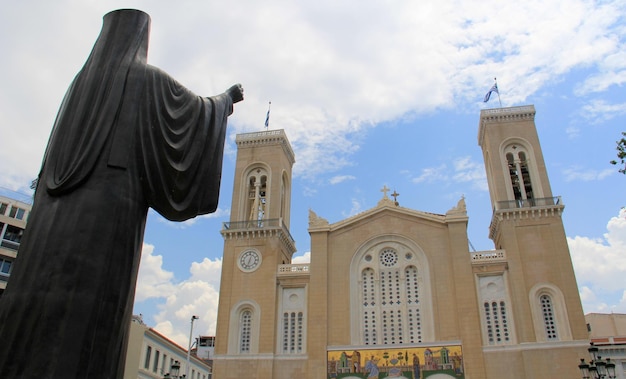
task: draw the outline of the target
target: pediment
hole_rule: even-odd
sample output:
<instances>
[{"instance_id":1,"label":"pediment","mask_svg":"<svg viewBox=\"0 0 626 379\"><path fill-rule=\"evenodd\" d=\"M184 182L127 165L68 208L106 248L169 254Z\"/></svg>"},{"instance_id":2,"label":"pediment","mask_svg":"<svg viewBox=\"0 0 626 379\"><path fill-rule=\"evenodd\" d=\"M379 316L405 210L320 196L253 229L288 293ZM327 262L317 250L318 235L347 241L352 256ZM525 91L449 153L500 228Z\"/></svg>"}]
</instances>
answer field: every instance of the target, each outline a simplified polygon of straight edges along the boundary
<instances>
[{"instance_id":1,"label":"pediment","mask_svg":"<svg viewBox=\"0 0 626 379\"><path fill-rule=\"evenodd\" d=\"M464 198L461 198L456 206L452 208L445 214L439 214L411 209L399 206L396 202L388 198L384 198L379 201L376 207L367 210L345 219L331 224L325 218L320 217L311 210L309 212L309 231L319 230L336 231L346 228L354 228L361 224L368 224L384 218L399 218L411 222L443 226L450 222L467 222L468 219L466 211Z\"/></svg>"}]
</instances>

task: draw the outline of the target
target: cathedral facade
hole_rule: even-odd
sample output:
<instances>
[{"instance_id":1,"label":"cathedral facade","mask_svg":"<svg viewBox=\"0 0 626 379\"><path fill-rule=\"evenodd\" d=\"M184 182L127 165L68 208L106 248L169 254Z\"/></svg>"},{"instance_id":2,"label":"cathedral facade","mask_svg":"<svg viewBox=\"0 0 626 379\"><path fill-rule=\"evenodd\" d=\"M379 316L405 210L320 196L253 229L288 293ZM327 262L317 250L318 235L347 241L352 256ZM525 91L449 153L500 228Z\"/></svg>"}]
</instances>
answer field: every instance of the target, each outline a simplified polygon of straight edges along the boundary
<instances>
[{"instance_id":1,"label":"cathedral facade","mask_svg":"<svg viewBox=\"0 0 626 379\"><path fill-rule=\"evenodd\" d=\"M564 207L560 198L552 193L534 121L534 105L481 110L478 141L483 153L493 212L489 233L495 250L470 252L467 231L468 217L463 197L443 215L400 207L385 187L380 202L373 208L333 224L310 209L311 262L307 264L291 264L296 245L289 231L292 173L295 157L284 130L239 134L236 140L238 150L230 221L223 227L224 251L217 325L214 371L215 378L407 378L411 379L482 378L532 378L579 377L578 361L587 354L588 334L561 217Z\"/></svg>"}]
</instances>

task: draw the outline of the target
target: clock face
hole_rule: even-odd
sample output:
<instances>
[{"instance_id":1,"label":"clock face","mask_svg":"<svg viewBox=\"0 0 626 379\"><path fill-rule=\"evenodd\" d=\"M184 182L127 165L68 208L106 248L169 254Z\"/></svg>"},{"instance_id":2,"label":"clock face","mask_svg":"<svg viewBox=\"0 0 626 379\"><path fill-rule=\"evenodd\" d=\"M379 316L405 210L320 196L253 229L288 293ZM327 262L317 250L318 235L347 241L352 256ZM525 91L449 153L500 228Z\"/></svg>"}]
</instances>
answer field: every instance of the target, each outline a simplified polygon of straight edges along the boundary
<instances>
[{"instance_id":1,"label":"clock face","mask_svg":"<svg viewBox=\"0 0 626 379\"><path fill-rule=\"evenodd\" d=\"M244 271L253 271L259 266L261 261L261 257L259 253L253 250L247 250L240 254L238 262L240 268Z\"/></svg>"}]
</instances>

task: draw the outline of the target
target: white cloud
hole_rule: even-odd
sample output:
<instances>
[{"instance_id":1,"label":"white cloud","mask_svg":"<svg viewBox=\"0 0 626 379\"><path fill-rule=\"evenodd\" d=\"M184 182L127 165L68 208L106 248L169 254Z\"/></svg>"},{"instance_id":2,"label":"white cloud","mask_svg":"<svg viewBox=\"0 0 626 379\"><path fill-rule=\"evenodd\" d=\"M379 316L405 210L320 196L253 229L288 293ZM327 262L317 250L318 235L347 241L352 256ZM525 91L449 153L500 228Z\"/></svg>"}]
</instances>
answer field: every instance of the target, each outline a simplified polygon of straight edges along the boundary
<instances>
[{"instance_id":1,"label":"white cloud","mask_svg":"<svg viewBox=\"0 0 626 379\"><path fill-rule=\"evenodd\" d=\"M422 169L421 174L419 176L412 179L412 183L420 183L424 182L431 183L437 181L445 181L449 179L446 173L447 167L445 164L442 164L437 167L431 167Z\"/></svg>"},{"instance_id":2,"label":"white cloud","mask_svg":"<svg viewBox=\"0 0 626 379\"><path fill-rule=\"evenodd\" d=\"M308 251L301 255L297 255L292 257L292 262L293 264L297 264L310 263L311 256L311 252L309 251Z\"/></svg>"},{"instance_id":3,"label":"white cloud","mask_svg":"<svg viewBox=\"0 0 626 379\"><path fill-rule=\"evenodd\" d=\"M355 176L351 175L338 175L329 179L329 183L333 185L341 183L347 181L356 179Z\"/></svg>"},{"instance_id":4,"label":"white cloud","mask_svg":"<svg viewBox=\"0 0 626 379\"><path fill-rule=\"evenodd\" d=\"M574 139L579 137L581 133L581 129L578 127L572 126L570 126L566 128L566 133L568 137L568 139Z\"/></svg>"},{"instance_id":5,"label":"white cloud","mask_svg":"<svg viewBox=\"0 0 626 379\"><path fill-rule=\"evenodd\" d=\"M471 183L473 188L483 191L488 189L485 171L483 164L472 161L471 156L465 156L451 159L452 168L443 163L436 167L430 167L422 169L420 175L411 179L412 183L433 183L440 182L448 184L453 183ZM410 173L403 171L403 174L411 177Z\"/></svg>"},{"instance_id":6,"label":"white cloud","mask_svg":"<svg viewBox=\"0 0 626 379\"><path fill-rule=\"evenodd\" d=\"M139 268L137 283L136 288L135 301L138 302L153 298L164 298L175 292L175 287L172 282L174 278L173 272L163 270L163 257L160 255L153 255L154 251L154 245L144 244L142 250L141 262Z\"/></svg>"},{"instance_id":7,"label":"white cloud","mask_svg":"<svg viewBox=\"0 0 626 379\"><path fill-rule=\"evenodd\" d=\"M622 35L623 1L590 2L583 0L570 0L513 2L487 1L479 3L459 1L429 3L403 0L394 4L326 1L288 4L272 0L260 2L247 0L225 8L216 3L194 3L194 11L172 9L167 2L117 1L66 5L63 1L50 4L41 1L36 15L24 4L13 3L0 14L0 44L9 58L0 62L2 137L0 141L0 161L5 162L3 186L27 183L36 175L54 117L66 88L85 60L98 33L102 15L113 8L135 6L150 13L153 19L149 61L165 70L198 93L208 95L221 92L234 82L242 82L247 91L245 105L238 105L231 122L234 132L262 129L268 102L272 100L271 127L286 129L299 158L293 172L311 179L325 172L335 172L351 164L351 155L359 148L358 136L380 122L415 114L476 103L490 86L496 72L506 105L519 103L571 70L582 66L594 68L593 73L580 88L578 95L625 83Z\"/></svg>"},{"instance_id":8,"label":"white cloud","mask_svg":"<svg viewBox=\"0 0 626 379\"><path fill-rule=\"evenodd\" d=\"M194 335L215 335L222 259L211 260L206 258L201 262L193 262L190 269L190 277L180 282L176 282L172 273L162 269L162 256L153 254L155 246L144 244L136 290L136 303L151 299L162 301L158 306L159 312L153 317L156 323L153 327L161 333L186 348L188 340L191 315L196 315L200 317L194 324ZM152 321L147 318L146 322L150 325Z\"/></svg>"},{"instance_id":9,"label":"white cloud","mask_svg":"<svg viewBox=\"0 0 626 379\"><path fill-rule=\"evenodd\" d=\"M592 123L597 123L609 120L622 115L626 114L626 103L611 104L604 100L597 100L597 99L590 102L582 107L581 114L587 119L592 121Z\"/></svg>"},{"instance_id":10,"label":"white cloud","mask_svg":"<svg viewBox=\"0 0 626 379\"><path fill-rule=\"evenodd\" d=\"M362 210L362 206L361 202L357 199L352 197L351 202L351 209L347 212L342 212L343 217L350 217L355 215L361 212Z\"/></svg>"},{"instance_id":11,"label":"white cloud","mask_svg":"<svg viewBox=\"0 0 626 379\"><path fill-rule=\"evenodd\" d=\"M563 170L563 174L566 182L577 181L596 181L605 179L609 176L617 173L617 169L609 168L603 170L587 169L582 168L578 166L573 166Z\"/></svg>"},{"instance_id":12,"label":"white cloud","mask_svg":"<svg viewBox=\"0 0 626 379\"><path fill-rule=\"evenodd\" d=\"M581 298L585 312L626 312L626 286L623 281L626 276L626 256L624 252L626 248L626 211L622 210L618 216L611 218L607 225L607 231L602 238L593 238L577 236L572 238L568 237L568 242L579 286Z\"/></svg>"},{"instance_id":13,"label":"white cloud","mask_svg":"<svg viewBox=\"0 0 626 379\"><path fill-rule=\"evenodd\" d=\"M482 163L473 162L469 156L454 159L454 168L455 172L452 179L456 182L471 182L474 188L482 190L488 190L488 186L484 166Z\"/></svg>"}]
</instances>

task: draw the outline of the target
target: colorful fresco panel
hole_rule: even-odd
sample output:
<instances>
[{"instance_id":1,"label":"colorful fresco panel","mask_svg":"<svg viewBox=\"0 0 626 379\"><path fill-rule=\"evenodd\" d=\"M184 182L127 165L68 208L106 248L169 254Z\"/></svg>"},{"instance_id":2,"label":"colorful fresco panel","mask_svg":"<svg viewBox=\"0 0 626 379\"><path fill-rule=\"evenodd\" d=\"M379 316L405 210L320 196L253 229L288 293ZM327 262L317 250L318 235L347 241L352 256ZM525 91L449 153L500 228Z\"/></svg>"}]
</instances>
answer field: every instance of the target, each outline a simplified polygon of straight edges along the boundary
<instances>
[{"instance_id":1,"label":"colorful fresco panel","mask_svg":"<svg viewBox=\"0 0 626 379\"><path fill-rule=\"evenodd\" d=\"M442 346L415 347L409 348L394 348L380 349L380 348L332 350L327 350L327 379L380 379L384 378L405 379L425 379L429 377L433 379L464 379L463 358L461 345Z\"/></svg>"}]
</instances>

